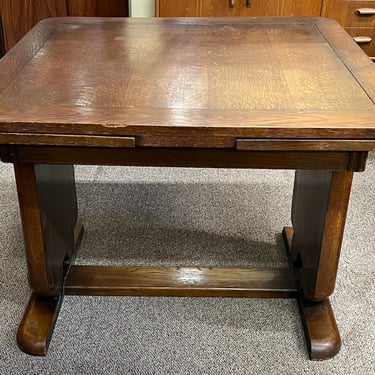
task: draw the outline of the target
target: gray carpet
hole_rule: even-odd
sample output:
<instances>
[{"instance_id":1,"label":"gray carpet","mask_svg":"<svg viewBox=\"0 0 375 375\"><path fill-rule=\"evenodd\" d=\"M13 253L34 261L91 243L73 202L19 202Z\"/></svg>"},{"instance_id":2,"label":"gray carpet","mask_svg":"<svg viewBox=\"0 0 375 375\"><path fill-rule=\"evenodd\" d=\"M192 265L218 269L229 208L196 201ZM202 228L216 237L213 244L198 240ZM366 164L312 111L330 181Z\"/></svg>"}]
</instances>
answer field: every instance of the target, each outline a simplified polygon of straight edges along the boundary
<instances>
[{"instance_id":1,"label":"gray carpet","mask_svg":"<svg viewBox=\"0 0 375 375\"><path fill-rule=\"evenodd\" d=\"M297 305L294 300L127 297L65 297L46 359L24 355L16 346L15 334L29 295L19 215L12 167L2 163L0 168L0 374L332 374L375 374L374 348L375 342L375 254L374 250L375 228L375 155L371 155L366 172L355 175L336 289L332 301L343 342L342 351L333 359L322 362L308 361ZM86 231L77 262L85 264L169 264L278 266L286 263L280 232L283 226L290 223L290 207L293 173L289 171L218 170L93 167L76 167L80 212Z\"/></svg>"}]
</instances>

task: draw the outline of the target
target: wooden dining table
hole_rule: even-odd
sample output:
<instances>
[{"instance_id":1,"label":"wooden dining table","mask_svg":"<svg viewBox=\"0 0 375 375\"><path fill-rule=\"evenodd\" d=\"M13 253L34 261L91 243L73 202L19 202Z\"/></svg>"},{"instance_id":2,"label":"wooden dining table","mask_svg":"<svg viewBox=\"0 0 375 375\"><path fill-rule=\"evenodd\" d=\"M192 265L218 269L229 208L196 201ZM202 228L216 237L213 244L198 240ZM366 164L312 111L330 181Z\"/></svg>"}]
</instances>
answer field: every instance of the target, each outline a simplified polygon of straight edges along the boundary
<instances>
[{"instance_id":1,"label":"wooden dining table","mask_svg":"<svg viewBox=\"0 0 375 375\"><path fill-rule=\"evenodd\" d=\"M335 21L322 18L265 17L261 18L181 18L161 19L89 18L54 18L43 20L0 60L0 154L2 162L14 164L30 286L32 293L17 333L18 345L25 353L45 356L64 295L109 295L247 297L297 298L310 358L317 360L333 357L340 349L341 341L329 299L334 290L353 174L365 170L367 154L375 148L375 66L356 44ZM74 261L83 231L78 215L74 173L74 164L92 164L130 166L271 169L296 169L291 212L292 226L282 227L290 267L281 268L180 266L117 266L75 265Z\"/></svg>"}]
</instances>

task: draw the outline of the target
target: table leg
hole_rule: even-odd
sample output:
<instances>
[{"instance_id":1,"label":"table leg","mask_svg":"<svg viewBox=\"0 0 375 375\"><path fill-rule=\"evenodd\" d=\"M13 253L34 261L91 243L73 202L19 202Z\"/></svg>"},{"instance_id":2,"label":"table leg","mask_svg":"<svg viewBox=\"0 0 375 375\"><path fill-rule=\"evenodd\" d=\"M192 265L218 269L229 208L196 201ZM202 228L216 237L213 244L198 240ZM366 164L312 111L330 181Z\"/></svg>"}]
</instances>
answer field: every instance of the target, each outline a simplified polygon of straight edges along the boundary
<instances>
[{"instance_id":1,"label":"table leg","mask_svg":"<svg viewBox=\"0 0 375 375\"><path fill-rule=\"evenodd\" d=\"M82 235L82 227L77 224L77 205L73 166L22 164L17 163L15 167L15 172L24 237L28 270L29 283L33 292L18 331L17 338L20 347L29 354L38 355L45 355L53 328L62 301L64 279L66 271L74 255L74 251Z\"/></svg>"},{"instance_id":2,"label":"table leg","mask_svg":"<svg viewBox=\"0 0 375 375\"><path fill-rule=\"evenodd\" d=\"M353 172L313 171L296 171L292 208L292 220L293 228L284 228L284 235L291 259L293 263L300 286L299 305L304 326L311 359L324 359L332 357L340 350L341 341L332 310L328 298L334 289L347 210L349 201Z\"/></svg>"}]
</instances>

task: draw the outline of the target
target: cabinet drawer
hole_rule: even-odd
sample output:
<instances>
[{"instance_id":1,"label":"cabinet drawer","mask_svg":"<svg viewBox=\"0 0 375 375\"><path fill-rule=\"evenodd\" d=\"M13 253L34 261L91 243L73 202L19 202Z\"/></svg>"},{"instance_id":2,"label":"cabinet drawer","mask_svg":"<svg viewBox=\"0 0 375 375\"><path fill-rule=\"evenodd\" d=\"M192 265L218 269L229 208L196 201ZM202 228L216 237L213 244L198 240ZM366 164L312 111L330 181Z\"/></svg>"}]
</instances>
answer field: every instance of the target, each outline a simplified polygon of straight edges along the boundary
<instances>
[{"instance_id":1,"label":"cabinet drawer","mask_svg":"<svg viewBox=\"0 0 375 375\"><path fill-rule=\"evenodd\" d=\"M358 40L358 45L371 57L375 57L375 28L362 28L349 27L344 29L355 39L353 40Z\"/></svg>"},{"instance_id":2,"label":"cabinet drawer","mask_svg":"<svg viewBox=\"0 0 375 375\"><path fill-rule=\"evenodd\" d=\"M321 4L321 0L156 0L157 10L157 15L161 17L179 17L187 16L192 17L201 16L205 17L214 16L320 16Z\"/></svg>"},{"instance_id":3,"label":"cabinet drawer","mask_svg":"<svg viewBox=\"0 0 375 375\"><path fill-rule=\"evenodd\" d=\"M324 6L322 12L322 16L334 19L338 21L342 26L349 27L375 27L375 1L365 1L343 0L329 0L324 3Z\"/></svg>"},{"instance_id":4,"label":"cabinet drawer","mask_svg":"<svg viewBox=\"0 0 375 375\"><path fill-rule=\"evenodd\" d=\"M233 16L320 16L321 4L321 0L245 0L234 0L232 8L229 8L228 15Z\"/></svg>"}]
</instances>

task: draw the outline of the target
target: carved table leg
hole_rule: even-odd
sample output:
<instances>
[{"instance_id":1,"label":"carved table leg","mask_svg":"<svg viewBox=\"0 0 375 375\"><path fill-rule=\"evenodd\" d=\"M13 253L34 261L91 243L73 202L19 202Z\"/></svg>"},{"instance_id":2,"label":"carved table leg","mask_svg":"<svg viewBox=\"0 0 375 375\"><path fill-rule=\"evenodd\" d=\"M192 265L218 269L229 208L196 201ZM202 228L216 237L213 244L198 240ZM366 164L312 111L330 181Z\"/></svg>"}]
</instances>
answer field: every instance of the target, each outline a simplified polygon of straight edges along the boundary
<instances>
[{"instance_id":1,"label":"carved table leg","mask_svg":"<svg viewBox=\"0 0 375 375\"><path fill-rule=\"evenodd\" d=\"M300 288L299 305L307 342L311 359L316 360L331 358L340 350L341 342L333 313L328 298L334 289L344 228L353 174L349 172L309 171L296 171L292 209L292 218L293 228L284 228L284 236L290 258L295 269Z\"/></svg>"},{"instance_id":2,"label":"carved table leg","mask_svg":"<svg viewBox=\"0 0 375 375\"><path fill-rule=\"evenodd\" d=\"M15 164L15 172L24 237L28 270L29 284L33 291L17 334L17 340L21 349L32 355L45 355L47 350L51 334L62 302L64 278L82 234L82 226L77 224L77 205L73 166L20 164Z\"/></svg>"}]
</instances>

